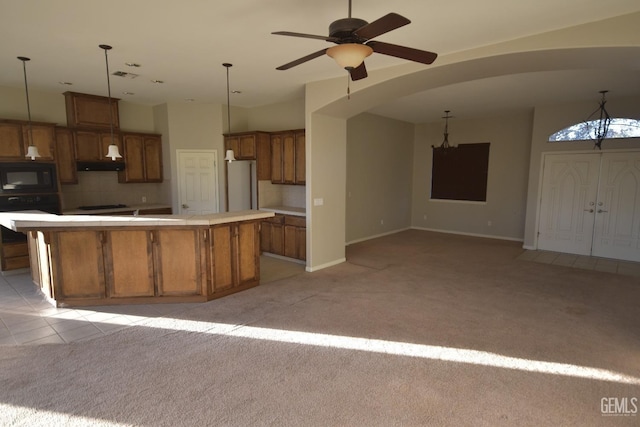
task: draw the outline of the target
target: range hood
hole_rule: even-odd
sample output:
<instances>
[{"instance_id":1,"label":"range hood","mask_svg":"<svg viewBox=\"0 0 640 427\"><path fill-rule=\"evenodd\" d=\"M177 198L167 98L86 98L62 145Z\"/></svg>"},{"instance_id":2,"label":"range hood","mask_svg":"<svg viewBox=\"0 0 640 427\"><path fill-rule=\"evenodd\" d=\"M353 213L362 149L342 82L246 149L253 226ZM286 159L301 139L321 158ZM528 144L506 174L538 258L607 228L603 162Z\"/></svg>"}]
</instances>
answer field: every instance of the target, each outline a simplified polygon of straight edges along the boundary
<instances>
[{"instance_id":1,"label":"range hood","mask_svg":"<svg viewBox=\"0 0 640 427\"><path fill-rule=\"evenodd\" d=\"M77 171L122 171L125 167L125 163L121 161L110 161L106 162L77 162Z\"/></svg>"}]
</instances>

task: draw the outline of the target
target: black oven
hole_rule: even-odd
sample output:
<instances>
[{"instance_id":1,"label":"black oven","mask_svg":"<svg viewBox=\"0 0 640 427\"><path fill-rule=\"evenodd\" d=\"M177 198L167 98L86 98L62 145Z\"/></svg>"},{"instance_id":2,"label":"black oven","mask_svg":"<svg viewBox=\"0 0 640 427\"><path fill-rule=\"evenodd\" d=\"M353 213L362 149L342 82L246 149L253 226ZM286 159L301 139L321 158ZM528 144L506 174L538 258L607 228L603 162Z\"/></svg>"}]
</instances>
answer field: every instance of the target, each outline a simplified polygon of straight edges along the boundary
<instances>
[{"instance_id":1,"label":"black oven","mask_svg":"<svg viewBox=\"0 0 640 427\"><path fill-rule=\"evenodd\" d=\"M7 195L4 194L0 195L0 212L31 210L38 210L50 213L61 214L61 209L58 194L54 193L52 194ZM0 227L2 242L5 243L26 241L26 235L22 233L13 231L5 227Z\"/></svg>"},{"instance_id":2,"label":"black oven","mask_svg":"<svg viewBox=\"0 0 640 427\"><path fill-rule=\"evenodd\" d=\"M31 194L40 193L57 193L57 181L56 168L54 163L24 162L0 163L0 190L3 195L12 194L23 194L27 193Z\"/></svg>"}]
</instances>

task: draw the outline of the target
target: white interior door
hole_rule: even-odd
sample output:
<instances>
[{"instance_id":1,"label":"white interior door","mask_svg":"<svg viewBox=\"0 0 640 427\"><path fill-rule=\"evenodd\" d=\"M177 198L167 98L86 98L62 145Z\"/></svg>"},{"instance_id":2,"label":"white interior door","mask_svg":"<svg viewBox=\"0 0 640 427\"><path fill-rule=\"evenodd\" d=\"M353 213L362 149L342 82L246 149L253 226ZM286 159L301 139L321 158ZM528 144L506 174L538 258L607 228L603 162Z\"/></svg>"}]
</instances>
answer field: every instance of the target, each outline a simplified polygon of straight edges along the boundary
<instances>
[{"instance_id":1,"label":"white interior door","mask_svg":"<svg viewBox=\"0 0 640 427\"><path fill-rule=\"evenodd\" d=\"M199 215L219 212L217 158L217 150L177 150L179 205L179 214L188 214Z\"/></svg>"},{"instance_id":2,"label":"white interior door","mask_svg":"<svg viewBox=\"0 0 640 427\"><path fill-rule=\"evenodd\" d=\"M600 167L600 153L587 154L569 154L549 155L545 156L543 173L542 194L540 205L540 213L538 243L538 248L545 250L585 255L591 254Z\"/></svg>"},{"instance_id":3,"label":"white interior door","mask_svg":"<svg viewBox=\"0 0 640 427\"><path fill-rule=\"evenodd\" d=\"M598 198L595 208L595 223L592 255L596 256L633 261L640 261L640 153L632 152L622 152L620 153L603 153Z\"/></svg>"}]
</instances>

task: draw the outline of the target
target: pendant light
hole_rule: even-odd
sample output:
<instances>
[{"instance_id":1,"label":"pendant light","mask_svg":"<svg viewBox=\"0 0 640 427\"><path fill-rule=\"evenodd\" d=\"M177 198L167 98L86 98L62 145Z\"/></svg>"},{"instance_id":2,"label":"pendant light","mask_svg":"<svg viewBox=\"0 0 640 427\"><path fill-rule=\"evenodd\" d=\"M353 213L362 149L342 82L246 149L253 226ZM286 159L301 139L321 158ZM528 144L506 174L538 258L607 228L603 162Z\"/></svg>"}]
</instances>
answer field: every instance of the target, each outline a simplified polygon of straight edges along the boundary
<instances>
[{"instance_id":1,"label":"pendant light","mask_svg":"<svg viewBox=\"0 0 640 427\"><path fill-rule=\"evenodd\" d=\"M23 69L25 85L26 100L27 104L28 116L28 133L29 143L26 155L25 157L35 160L37 158L41 157L36 146L33 143L33 138L31 117L29 96L28 91L27 77L26 70L26 61L30 61L30 58L21 56L17 58L23 62Z\"/></svg>"},{"instance_id":2,"label":"pendant light","mask_svg":"<svg viewBox=\"0 0 640 427\"><path fill-rule=\"evenodd\" d=\"M612 118L605 108L606 100L606 94L609 90L603 90L599 92L601 94L601 98L598 109L597 109L588 117L586 121L589 131L590 136L596 140L594 147L600 149L603 141L607 136ZM591 121L591 118L598 113L600 117L596 120Z\"/></svg>"},{"instance_id":3,"label":"pendant light","mask_svg":"<svg viewBox=\"0 0 640 427\"><path fill-rule=\"evenodd\" d=\"M441 117L445 119L445 125L444 130L443 141L439 147L433 146L431 147L434 148L439 148L444 149L455 148L455 146L450 145L448 139L449 135L448 128L448 120L453 117L448 113L452 112L449 110L445 110L445 116Z\"/></svg>"},{"instance_id":4,"label":"pendant light","mask_svg":"<svg viewBox=\"0 0 640 427\"><path fill-rule=\"evenodd\" d=\"M119 152L118 146L115 144L113 128L113 115L111 95L110 85L109 68L108 57L107 52L113 48L108 45L102 44L98 46L104 50L107 76L108 95L109 113L109 119L111 139L111 143L108 147L108 151L105 157L110 157L113 162L118 158L122 158L122 156Z\"/></svg>"},{"instance_id":5,"label":"pendant light","mask_svg":"<svg viewBox=\"0 0 640 427\"><path fill-rule=\"evenodd\" d=\"M231 133L231 127L230 104L230 100L229 77L229 69L233 65L229 63L223 63L222 65L226 68L226 72L227 94L227 112L228 126L228 130L227 134L230 135ZM225 160L229 163L236 160L232 149L227 149L225 155Z\"/></svg>"}]
</instances>

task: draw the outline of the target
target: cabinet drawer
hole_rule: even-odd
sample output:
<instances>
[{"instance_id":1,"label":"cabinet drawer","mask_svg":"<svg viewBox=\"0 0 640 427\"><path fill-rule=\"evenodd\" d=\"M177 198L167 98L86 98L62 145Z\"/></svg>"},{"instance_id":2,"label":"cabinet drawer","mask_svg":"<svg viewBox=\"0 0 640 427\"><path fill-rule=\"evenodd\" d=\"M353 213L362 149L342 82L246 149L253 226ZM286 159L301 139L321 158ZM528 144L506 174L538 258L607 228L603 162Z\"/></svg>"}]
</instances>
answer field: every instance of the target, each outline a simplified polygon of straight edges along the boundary
<instances>
[{"instance_id":1,"label":"cabinet drawer","mask_svg":"<svg viewBox=\"0 0 640 427\"><path fill-rule=\"evenodd\" d=\"M286 225L290 225L300 227L306 227L306 217L305 217L286 215L284 219Z\"/></svg>"},{"instance_id":2,"label":"cabinet drawer","mask_svg":"<svg viewBox=\"0 0 640 427\"><path fill-rule=\"evenodd\" d=\"M3 250L3 256L6 258L10 258L24 256L28 256L28 247L26 243L18 243L16 244L5 244L2 246Z\"/></svg>"},{"instance_id":3,"label":"cabinet drawer","mask_svg":"<svg viewBox=\"0 0 640 427\"><path fill-rule=\"evenodd\" d=\"M2 262L3 266L3 270L12 270L24 268L28 268L30 266L29 257L27 256L18 256L20 257L8 258L3 258Z\"/></svg>"},{"instance_id":4,"label":"cabinet drawer","mask_svg":"<svg viewBox=\"0 0 640 427\"><path fill-rule=\"evenodd\" d=\"M273 217L271 217L264 220L266 222L277 224L284 224L285 218L285 216L280 214L277 214Z\"/></svg>"}]
</instances>

